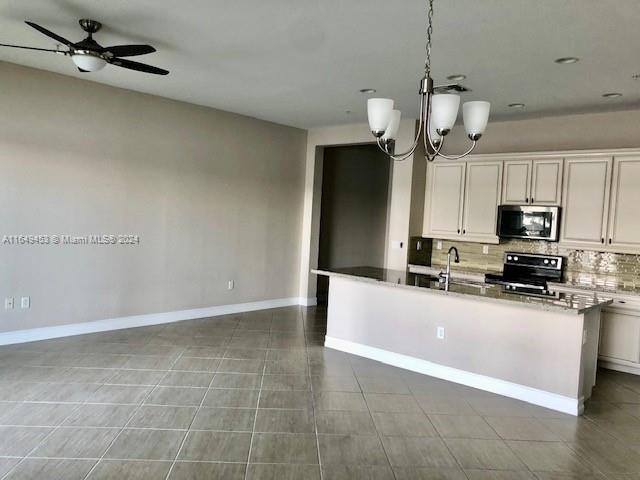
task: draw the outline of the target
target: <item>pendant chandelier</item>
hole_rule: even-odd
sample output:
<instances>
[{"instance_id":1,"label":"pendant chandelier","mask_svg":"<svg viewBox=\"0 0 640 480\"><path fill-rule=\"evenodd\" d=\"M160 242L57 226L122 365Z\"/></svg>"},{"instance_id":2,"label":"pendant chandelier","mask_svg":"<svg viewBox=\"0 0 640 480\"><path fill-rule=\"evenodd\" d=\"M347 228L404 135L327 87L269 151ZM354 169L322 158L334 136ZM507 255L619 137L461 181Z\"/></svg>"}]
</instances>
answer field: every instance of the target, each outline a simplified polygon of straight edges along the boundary
<instances>
[{"instance_id":1,"label":"pendant chandelier","mask_svg":"<svg viewBox=\"0 0 640 480\"><path fill-rule=\"evenodd\" d=\"M394 152L395 141L400 125L401 112L394 109L394 100L385 98L370 98L367 104L369 126L377 141L378 146L393 159L400 161L410 157L417 148L422 133L426 160L432 161L438 156L453 160L461 158L472 152L483 133L488 122L490 103L483 101L470 101L463 104L463 121L468 136L472 143L469 149L461 155L452 156L442 153L445 138L455 124L461 99L457 94L443 93L434 93L434 90L448 90L456 85L434 86L431 76L431 49L433 26L433 0L428 0L428 22L424 76L421 80L419 90L419 124L413 144L408 151L398 154Z\"/></svg>"}]
</instances>

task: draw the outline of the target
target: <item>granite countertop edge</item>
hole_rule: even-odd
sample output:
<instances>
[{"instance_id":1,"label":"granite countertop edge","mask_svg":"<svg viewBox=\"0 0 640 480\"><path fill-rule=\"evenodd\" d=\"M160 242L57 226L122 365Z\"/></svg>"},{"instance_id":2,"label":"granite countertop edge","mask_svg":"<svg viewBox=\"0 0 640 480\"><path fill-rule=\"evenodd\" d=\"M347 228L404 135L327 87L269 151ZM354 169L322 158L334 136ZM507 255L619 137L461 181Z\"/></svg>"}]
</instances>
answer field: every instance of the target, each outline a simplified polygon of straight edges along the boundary
<instances>
[{"instance_id":1,"label":"granite countertop edge","mask_svg":"<svg viewBox=\"0 0 640 480\"><path fill-rule=\"evenodd\" d=\"M326 270L312 269L311 273L319 275L338 277L352 279L368 283L377 284L383 284L388 286L432 293L433 294L473 299L484 302L508 304L516 307L533 308L539 310L550 311L568 314L583 314L597 308L602 308L612 303L610 298L595 299L597 303L581 307L564 306L550 303L545 303L545 299L541 299L536 297L529 297L525 295L511 298L501 298L485 296L485 295L451 291L446 291L439 289L432 289L419 286L403 284L369 277L361 275ZM594 295L582 295L586 300L593 301ZM487 285L487 288L494 288L494 285ZM529 302L524 300L529 298Z\"/></svg>"}]
</instances>

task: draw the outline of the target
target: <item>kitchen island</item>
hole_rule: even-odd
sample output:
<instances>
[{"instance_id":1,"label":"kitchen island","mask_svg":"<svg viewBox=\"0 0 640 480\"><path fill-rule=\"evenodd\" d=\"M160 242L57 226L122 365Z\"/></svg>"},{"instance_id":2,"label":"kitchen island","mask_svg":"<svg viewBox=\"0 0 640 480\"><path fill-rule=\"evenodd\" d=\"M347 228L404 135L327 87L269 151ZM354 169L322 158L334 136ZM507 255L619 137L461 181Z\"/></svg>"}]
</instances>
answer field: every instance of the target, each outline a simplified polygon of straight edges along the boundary
<instances>
[{"instance_id":1,"label":"kitchen island","mask_svg":"<svg viewBox=\"0 0 640 480\"><path fill-rule=\"evenodd\" d=\"M611 300L592 295L559 293L553 299L509 293L494 285L452 282L449 291L444 291L435 278L425 275L368 267L356 267L329 271L313 270L316 274L330 276L327 328L325 346L432 376L514 398L573 415L580 415L595 383L601 308L609 304Z\"/></svg>"}]
</instances>

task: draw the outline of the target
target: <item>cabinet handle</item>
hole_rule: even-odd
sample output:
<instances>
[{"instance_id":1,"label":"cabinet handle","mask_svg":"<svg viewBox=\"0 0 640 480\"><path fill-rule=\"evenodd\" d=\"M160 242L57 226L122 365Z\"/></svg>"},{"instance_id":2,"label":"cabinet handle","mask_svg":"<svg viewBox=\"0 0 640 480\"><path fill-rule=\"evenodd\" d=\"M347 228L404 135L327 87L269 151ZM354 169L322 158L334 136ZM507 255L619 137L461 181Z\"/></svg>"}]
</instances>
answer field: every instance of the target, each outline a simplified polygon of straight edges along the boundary
<instances>
[{"instance_id":1,"label":"cabinet handle","mask_svg":"<svg viewBox=\"0 0 640 480\"><path fill-rule=\"evenodd\" d=\"M531 201L532 205L534 203L534 199L532 196Z\"/></svg>"},{"instance_id":2,"label":"cabinet handle","mask_svg":"<svg viewBox=\"0 0 640 480\"><path fill-rule=\"evenodd\" d=\"M525 197L525 203L527 203L528 205L529 201L528 197Z\"/></svg>"},{"instance_id":3,"label":"cabinet handle","mask_svg":"<svg viewBox=\"0 0 640 480\"><path fill-rule=\"evenodd\" d=\"M466 234L466 229L463 229L463 234Z\"/></svg>"},{"instance_id":4,"label":"cabinet handle","mask_svg":"<svg viewBox=\"0 0 640 480\"><path fill-rule=\"evenodd\" d=\"M601 243L604 244L605 243L605 239L603 238L601 238Z\"/></svg>"},{"instance_id":5,"label":"cabinet handle","mask_svg":"<svg viewBox=\"0 0 640 480\"><path fill-rule=\"evenodd\" d=\"M607 243L612 244L612 240L613 239L609 238L609 242Z\"/></svg>"},{"instance_id":6,"label":"cabinet handle","mask_svg":"<svg viewBox=\"0 0 640 480\"><path fill-rule=\"evenodd\" d=\"M457 233L460 234L460 229L459 230L458 228Z\"/></svg>"}]
</instances>

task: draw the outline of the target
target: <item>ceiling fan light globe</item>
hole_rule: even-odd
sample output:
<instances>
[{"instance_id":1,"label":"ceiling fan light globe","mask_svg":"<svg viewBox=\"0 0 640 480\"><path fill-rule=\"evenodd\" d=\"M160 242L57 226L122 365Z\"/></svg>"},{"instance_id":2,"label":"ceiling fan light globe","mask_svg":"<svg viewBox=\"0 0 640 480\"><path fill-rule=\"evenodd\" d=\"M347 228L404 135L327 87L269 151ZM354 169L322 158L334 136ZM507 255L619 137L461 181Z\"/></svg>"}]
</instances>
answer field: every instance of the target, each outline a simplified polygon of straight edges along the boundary
<instances>
[{"instance_id":1,"label":"ceiling fan light globe","mask_svg":"<svg viewBox=\"0 0 640 480\"><path fill-rule=\"evenodd\" d=\"M381 137L387 129L391 120L394 103L393 99L379 98L370 98L367 102L367 106L368 120L370 129L376 137Z\"/></svg>"},{"instance_id":2,"label":"ceiling fan light globe","mask_svg":"<svg viewBox=\"0 0 640 480\"><path fill-rule=\"evenodd\" d=\"M431 122L434 128L443 136L447 134L453 127L457 117L460 101L460 96L453 94L436 94L432 96L431 105Z\"/></svg>"},{"instance_id":3,"label":"ceiling fan light globe","mask_svg":"<svg viewBox=\"0 0 640 480\"><path fill-rule=\"evenodd\" d=\"M71 57L72 60L77 67L83 70L91 72L99 71L105 67L107 63L104 59L99 56L91 54L84 53L82 54L73 54Z\"/></svg>"},{"instance_id":4,"label":"ceiling fan light globe","mask_svg":"<svg viewBox=\"0 0 640 480\"><path fill-rule=\"evenodd\" d=\"M488 121L490 109L490 103L485 101L472 101L463 103L463 119L466 131L470 138L482 135L486 128Z\"/></svg>"}]
</instances>

